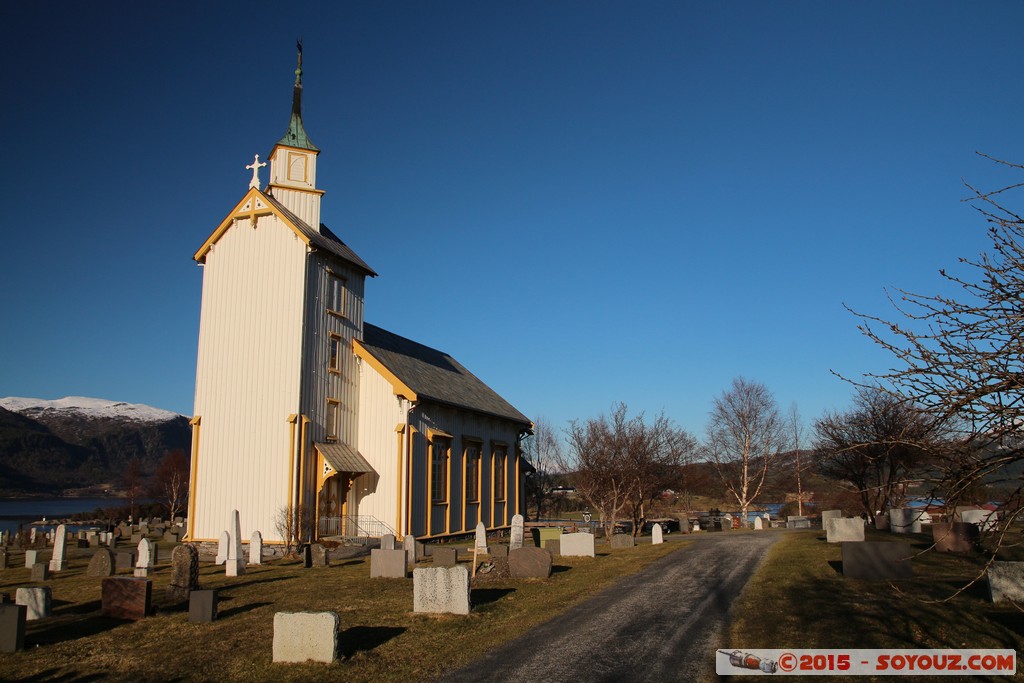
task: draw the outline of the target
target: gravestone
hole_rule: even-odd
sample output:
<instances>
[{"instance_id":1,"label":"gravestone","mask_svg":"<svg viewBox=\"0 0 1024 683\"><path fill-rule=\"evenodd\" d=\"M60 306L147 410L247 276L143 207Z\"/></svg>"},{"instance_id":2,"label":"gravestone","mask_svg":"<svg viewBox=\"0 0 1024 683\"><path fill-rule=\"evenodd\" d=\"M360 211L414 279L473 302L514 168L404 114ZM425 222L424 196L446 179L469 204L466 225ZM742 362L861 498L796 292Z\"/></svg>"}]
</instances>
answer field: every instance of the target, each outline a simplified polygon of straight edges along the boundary
<instances>
[{"instance_id":1,"label":"gravestone","mask_svg":"<svg viewBox=\"0 0 1024 683\"><path fill-rule=\"evenodd\" d=\"M303 556L303 567L308 569L313 567L313 557L311 545L307 543L303 546L302 550Z\"/></svg>"},{"instance_id":2,"label":"gravestone","mask_svg":"<svg viewBox=\"0 0 1024 683\"><path fill-rule=\"evenodd\" d=\"M340 617L336 612L299 612L295 613L279 612L274 615L273 644L273 662L294 663L301 663L309 661L328 663L334 662L337 658Z\"/></svg>"},{"instance_id":3,"label":"gravestone","mask_svg":"<svg viewBox=\"0 0 1024 683\"><path fill-rule=\"evenodd\" d=\"M842 565L844 577L855 579L874 580L890 580L912 578L913 574L911 559L913 552L908 542L865 541L863 542L842 543Z\"/></svg>"},{"instance_id":4,"label":"gravestone","mask_svg":"<svg viewBox=\"0 0 1024 683\"><path fill-rule=\"evenodd\" d=\"M535 545L540 548L544 548L547 541L552 540L558 540L562 534L560 527L533 527L531 530Z\"/></svg>"},{"instance_id":5,"label":"gravestone","mask_svg":"<svg viewBox=\"0 0 1024 683\"><path fill-rule=\"evenodd\" d=\"M1018 604L1024 602L1024 562L1010 562L996 561L990 565L987 572L988 578L990 600L994 603L1005 601L1011 601Z\"/></svg>"},{"instance_id":6,"label":"gravestone","mask_svg":"<svg viewBox=\"0 0 1024 683\"><path fill-rule=\"evenodd\" d=\"M611 539L610 545L614 549L631 548L635 546L635 541L632 535L624 533L625 534L614 534Z\"/></svg>"},{"instance_id":7,"label":"gravestone","mask_svg":"<svg viewBox=\"0 0 1024 683\"><path fill-rule=\"evenodd\" d=\"M231 577L240 576L245 574L245 561L242 554L240 519L239 511L234 509L231 513L231 517L229 529L229 540L227 557L225 563L225 575Z\"/></svg>"},{"instance_id":8,"label":"gravestone","mask_svg":"<svg viewBox=\"0 0 1024 683\"><path fill-rule=\"evenodd\" d=\"M194 590L189 593L189 622L194 623L208 623L217 620L217 607L218 603L217 594L217 590Z\"/></svg>"},{"instance_id":9,"label":"gravestone","mask_svg":"<svg viewBox=\"0 0 1024 683\"><path fill-rule=\"evenodd\" d=\"M330 567L330 561L327 548L320 544L314 544L311 546L312 562L313 567L319 568Z\"/></svg>"},{"instance_id":10,"label":"gravestone","mask_svg":"<svg viewBox=\"0 0 1024 683\"><path fill-rule=\"evenodd\" d=\"M843 517L842 510L826 510L821 513L821 518L823 527L824 527L828 519L839 518Z\"/></svg>"},{"instance_id":11,"label":"gravestone","mask_svg":"<svg viewBox=\"0 0 1024 683\"><path fill-rule=\"evenodd\" d=\"M249 565L262 565L262 555L263 541L261 532L257 530L253 534L250 540L249 549Z\"/></svg>"},{"instance_id":12,"label":"gravestone","mask_svg":"<svg viewBox=\"0 0 1024 683\"><path fill-rule=\"evenodd\" d=\"M230 542L230 535L228 531L222 531L219 537L218 544L217 553L215 557L215 563L220 566L226 562L228 553L228 546Z\"/></svg>"},{"instance_id":13,"label":"gravestone","mask_svg":"<svg viewBox=\"0 0 1024 683\"><path fill-rule=\"evenodd\" d=\"M546 541L545 545L542 549L548 552L553 558L561 556L561 543L559 538L555 540L550 540Z\"/></svg>"},{"instance_id":14,"label":"gravestone","mask_svg":"<svg viewBox=\"0 0 1024 683\"><path fill-rule=\"evenodd\" d=\"M63 570L67 567L66 556L66 547L67 537L66 526L62 524L57 527L53 553L49 566L50 571L58 572Z\"/></svg>"},{"instance_id":15,"label":"gravestone","mask_svg":"<svg viewBox=\"0 0 1024 683\"><path fill-rule=\"evenodd\" d=\"M874 519L875 529L878 530L886 531L890 529L889 517L888 514L882 513L877 515L876 515Z\"/></svg>"},{"instance_id":16,"label":"gravestone","mask_svg":"<svg viewBox=\"0 0 1024 683\"><path fill-rule=\"evenodd\" d=\"M763 518L760 516L755 516L753 523L754 530L763 530Z\"/></svg>"},{"instance_id":17,"label":"gravestone","mask_svg":"<svg viewBox=\"0 0 1024 683\"><path fill-rule=\"evenodd\" d=\"M652 539L651 541L652 545L661 544L663 543L663 532L661 524L655 523L652 527Z\"/></svg>"},{"instance_id":18,"label":"gravestone","mask_svg":"<svg viewBox=\"0 0 1024 683\"><path fill-rule=\"evenodd\" d=\"M938 551L964 553L973 551L980 539L980 531L976 525L962 522L946 523L935 522L931 525L933 540Z\"/></svg>"},{"instance_id":19,"label":"gravestone","mask_svg":"<svg viewBox=\"0 0 1024 683\"><path fill-rule=\"evenodd\" d=\"M142 619L149 615L151 610L152 581L144 578L122 577L103 578L101 590L101 610L104 615L112 618L134 620Z\"/></svg>"},{"instance_id":20,"label":"gravestone","mask_svg":"<svg viewBox=\"0 0 1024 683\"><path fill-rule=\"evenodd\" d=\"M124 550L126 551L118 551L115 555L115 571L124 571L131 570L134 568L136 560L136 551Z\"/></svg>"},{"instance_id":21,"label":"gravestone","mask_svg":"<svg viewBox=\"0 0 1024 683\"><path fill-rule=\"evenodd\" d=\"M680 528L680 532L685 534L690 533L691 529L690 523L689 519L687 515L678 515L677 518Z\"/></svg>"},{"instance_id":22,"label":"gravestone","mask_svg":"<svg viewBox=\"0 0 1024 683\"><path fill-rule=\"evenodd\" d=\"M24 587L16 589L16 604L26 606L27 610L26 615L26 620L31 621L47 618L51 616L52 604L52 592L50 587Z\"/></svg>"},{"instance_id":23,"label":"gravestone","mask_svg":"<svg viewBox=\"0 0 1024 683\"><path fill-rule=\"evenodd\" d=\"M199 554L197 548L190 544L176 546L171 552L171 578L166 590L167 598L173 602L182 602L189 599L191 593L199 588Z\"/></svg>"},{"instance_id":24,"label":"gravestone","mask_svg":"<svg viewBox=\"0 0 1024 683\"><path fill-rule=\"evenodd\" d=\"M0 547L0 570L4 570L8 568L9 564L8 559L8 552L6 548Z\"/></svg>"},{"instance_id":25,"label":"gravestone","mask_svg":"<svg viewBox=\"0 0 1024 683\"><path fill-rule=\"evenodd\" d=\"M509 550L511 550L523 547L524 537L524 518L522 514L517 514L512 517L510 536Z\"/></svg>"},{"instance_id":26,"label":"gravestone","mask_svg":"<svg viewBox=\"0 0 1024 683\"><path fill-rule=\"evenodd\" d=\"M865 538L865 532L864 523L862 519L858 517L854 518L840 518L832 517L825 520L826 538L828 543L851 542L862 542Z\"/></svg>"},{"instance_id":27,"label":"gravestone","mask_svg":"<svg viewBox=\"0 0 1024 683\"><path fill-rule=\"evenodd\" d=\"M564 557L595 557L594 535L581 532L568 534L562 534L559 539L560 545L560 554Z\"/></svg>"},{"instance_id":28,"label":"gravestone","mask_svg":"<svg viewBox=\"0 0 1024 683\"><path fill-rule=\"evenodd\" d=\"M430 567L416 568L413 573L414 613L444 613L468 615L470 610L470 599L469 570L464 564L451 567Z\"/></svg>"},{"instance_id":29,"label":"gravestone","mask_svg":"<svg viewBox=\"0 0 1024 683\"><path fill-rule=\"evenodd\" d=\"M392 534L386 534L381 537L380 549L385 550L395 550L395 536Z\"/></svg>"},{"instance_id":30,"label":"gravestone","mask_svg":"<svg viewBox=\"0 0 1024 683\"><path fill-rule=\"evenodd\" d=\"M91 577L98 577L102 578L112 576L115 568L113 555L109 550L101 548L94 553L89 563L86 574Z\"/></svg>"},{"instance_id":31,"label":"gravestone","mask_svg":"<svg viewBox=\"0 0 1024 683\"><path fill-rule=\"evenodd\" d=\"M733 527L733 517L731 514L727 513L721 516L721 531L731 531Z\"/></svg>"},{"instance_id":32,"label":"gravestone","mask_svg":"<svg viewBox=\"0 0 1024 683\"><path fill-rule=\"evenodd\" d=\"M399 549L393 550L371 549L371 578L407 578L407 555L405 550Z\"/></svg>"},{"instance_id":33,"label":"gravestone","mask_svg":"<svg viewBox=\"0 0 1024 683\"><path fill-rule=\"evenodd\" d=\"M808 517L804 516L787 516L786 529L809 529L811 525Z\"/></svg>"},{"instance_id":34,"label":"gravestone","mask_svg":"<svg viewBox=\"0 0 1024 683\"><path fill-rule=\"evenodd\" d=\"M24 649L24 644L27 616L27 607L23 605L5 604L0 604L0 653L13 653Z\"/></svg>"},{"instance_id":35,"label":"gravestone","mask_svg":"<svg viewBox=\"0 0 1024 683\"><path fill-rule=\"evenodd\" d=\"M534 547L522 547L509 550L508 561L509 571L512 578L520 579L527 578L550 578L552 571L552 554L546 550Z\"/></svg>"},{"instance_id":36,"label":"gravestone","mask_svg":"<svg viewBox=\"0 0 1024 683\"><path fill-rule=\"evenodd\" d=\"M91 531L86 533L86 537L87 547L95 547L99 545L99 537L97 532Z\"/></svg>"},{"instance_id":37,"label":"gravestone","mask_svg":"<svg viewBox=\"0 0 1024 683\"><path fill-rule=\"evenodd\" d=\"M32 549L25 551L25 567L30 569L36 564L40 561L40 551Z\"/></svg>"},{"instance_id":38,"label":"gravestone","mask_svg":"<svg viewBox=\"0 0 1024 683\"><path fill-rule=\"evenodd\" d=\"M996 512L983 509L965 508L967 509L957 508L959 517L962 522L977 525L981 531L990 531L995 529L998 516Z\"/></svg>"},{"instance_id":39,"label":"gravestone","mask_svg":"<svg viewBox=\"0 0 1024 683\"><path fill-rule=\"evenodd\" d=\"M77 548L82 549L89 549L90 545L89 541L85 539L77 539Z\"/></svg>"},{"instance_id":40,"label":"gravestone","mask_svg":"<svg viewBox=\"0 0 1024 683\"><path fill-rule=\"evenodd\" d=\"M475 529L475 549L482 554L487 554L487 539L486 528L482 522L478 522Z\"/></svg>"},{"instance_id":41,"label":"gravestone","mask_svg":"<svg viewBox=\"0 0 1024 683\"><path fill-rule=\"evenodd\" d=\"M919 512L910 508L902 509L894 508L889 510L889 523L891 531L896 534L919 533L922 531Z\"/></svg>"},{"instance_id":42,"label":"gravestone","mask_svg":"<svg viewBox=\"0 0 1024 683\"><path fill-rule=\"evenodd\" d=\"M163 541L173 543L178 543L180 539L181 534L181 530L177 527L173 527L166 530L163 534Z\"/></svg>"},{"instance_id":43,"label":"gravestone","mask_svg":"<svg viewBox=\"0 0 1024 683\"><path fill-rule=\"evenodd\" d=\"M139 541L138 548L138 558L135 566L134 577L144 578L149 576L151 570L155 563L153 546L148 538L143 538Z\"/></svg>"},{"instance_id":44,"label":"gravestone","mask_svg":"<svg viewBox=\"0 0 1024 683\"><path fill-rule=\"evenodd\" d=\"M416 561L416 538L410 534L405 536L403 543L403 548L407 557L406 561L409 566L415 565Z\"/></svg>"},{"instance_id":45,"label":"gravestone","mask_svg":"<svg viewBox=\"0 0 1024 683\"><path fill-rule=\"evenodd\" d=\"M432 552L434 566L447 567L455 566L457 563L457 549L453 547L435 547Z\"/></svg>"},{"instance_id":46,"label":"gravestone","mask_svg":"<svg viewBox=\"0 0 1024 683\"><path fill-rule=\"evenodd\" d=\"M32 582L45 582L49 580L49 567L47 563L42 562L38 562L32 566L30 577Z\"/></svg>"},{"instance_id":47,"label":"gravestone","mask_svg":"<svg viewBox=\"0 0 1024 683\"><path fill-rule=\"evenodd\" d=\"M496 544L489 547L489 555L493 558L507 558L509 551L510 551L509 546L502 544Z\"/></svg>"}]
</instances>

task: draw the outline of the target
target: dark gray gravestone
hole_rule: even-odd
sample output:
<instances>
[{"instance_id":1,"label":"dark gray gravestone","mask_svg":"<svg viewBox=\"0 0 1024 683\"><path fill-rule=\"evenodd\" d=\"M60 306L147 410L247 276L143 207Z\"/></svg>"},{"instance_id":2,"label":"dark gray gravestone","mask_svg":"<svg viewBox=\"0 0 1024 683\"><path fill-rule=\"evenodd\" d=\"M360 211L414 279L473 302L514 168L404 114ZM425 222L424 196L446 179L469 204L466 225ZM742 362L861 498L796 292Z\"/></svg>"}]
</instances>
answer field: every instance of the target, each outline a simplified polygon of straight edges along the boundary
<instances>
[{"instance_id":1,"label":"dark gray gravestone","mask_svg":"<svg viewBox=\"0 0 1024 683\"><path fill-rule=\"evenodd\" d=\"M548 540L546 541L543 549L547 551L552 557L559 557L561 553L560 550L560 540L554 539L556 540Z\"/></svg>"},{"instance_id":2,"label":"dark gray gravestone","mask_svg":"<svg viewBox=\"0 0 1024 683\"><path fill-rule=\"evenodd\" d=\"M457 549L453 547L435 547L432 551L433 565L447 567L455 566L457 562Z\"/></svg>"},{"instance_id":3,"label":"dark gray gravestone","mask_svg":"<svg viewBox=\"0 0 1024 683\"><path fill-rule=\"evenodd\" d=\"M13 653L24 649L24 643L27 614L27 607L23 605L0 603L0 653Z\"/></svg>"},{"instance_id":4,"label":"dark gray gravestone","mask_svg":"<svg viewBox=\"0 0 1024 683\"><path fill-rule=\"evenodd\" d=\"M616 549L623 548L631 548L635 546L635 540L631 534L614 534L611 539L611 547Z\"/></svg>"},{"instance_id":5,"label":"dark gray gravestone","mask_svg":"<svg viewBox=\"0 0 1024 683\"><path fill-rule=\"evenodd\" d=\"M47 563L36 563L32 566L31 573L31 582L44 582L49 580L49 567Z\"/></svg>"},{"instance_id":6,"label":"dark gray gravestone","mask_svg":"<svg viewBox=\"0 0 1024 683\"><path fill-rule=\"evenodd\" d=\"M199 588L199 554L197 548L190 544L176 546L172 551L171 558L171 577L166 592L168 599L175 602L182 602L190 599L190 593Z\"/></svg>"},{"instance_id":7,"label":"dark gray gravestone","mask_svg":"<svg viewBox=\"0 0 1024 683\"><path fill-rule=\"evenodd\" d=\"M100 549L95 552L90 561L86 572L87 576L102 578L112 576L115 571L115 567L113 555L109 550L104 549Z\"/></svg>"},{"instance_id":8,"label":"dark gray gravestone","mask_svg":"<svg viewBox=\"0 0 1024 683\"><path fill-rule=\"evenodd\" d=\"M865 541L861 542L842 542L842 565L844 577L856 579L875 580L890 580L912 578L913 572L911 561L912 551L909 542Z\"/></svg>"},{"instance_id":9,"label":"dark gray gravestone","mask_svg":"<svg viewBox=\"0 0 1024 683\"><path fill-rule=\"evenodd\" d=\"M512 578L550 578L552 571L552 555L547 549L525 546L524 547L511 550L508 555L508 564L509 572ZM553 541L548 541L549 546Z\"/></svg>"},{"instance_id":10,"label":"dark gray gravestone","mask_svg":"<svg viewBox=\"0 0 1024 683\"><path fill-rule=\"evenodd\" d=\"M489 553L491 557L496 558L507 558L509 553L509 546L503 545L494 544L489 547Z\"/></svg>"},{"instance_id":11,"label":"dark gray gravestone","mask_svg":"<svg viewBox=\"0 0 1024 683\"><path fill-rule=\"evenodd\" d=\"M193 623L207 623L217 620L217 590L193 590L188 594L189 604L189 621Z\"/></svg>"},{"instance_id":12,"label":"dark gray gravestone","mask_svg":"<svg viewBox=\"0 0 1024 683\"><path fill-rule=\"evenodd\" d=\"M956 522L952 524L935 522L931 524L933 539L937 550L944 552L966 553L973 551L980 538L980 532L978 526L974 524Z\"/></svg>"},{"instance_id":13,"label":"dark gray gravestone","mask_svg":"<svg viewBox=\"0 0 1024 683\"><path fill-rule=\"evenodd\" d=\"M111 577L102 579L101 600L101 608L104 615L114 618L136 620L145 618L150 612L152 589L152 581L143 578L125 577Z\"/></svg>"},{"instance_id":14,"label":"dark gray gravestone","mask_svg":"<svg viewBox=\"0 0 1024 683\"><path fill-rule=\"evenodd\" d=\"M330 566L330 561L327 550L322 544L314 544L311 546L312 562L312 566L320 568Z\"/></svg>"},{"instance_id":15,"label":"dark gray gravestone","mask_svg":"<svg viewBox=\"0 0 1024 683\"><path fill-rule=\"evenodd\" d=\"M303 564L304 568L311 568L313 565L313 554L311 546L308 544L303 547Z\"/></svg>"},{"instance_id":16,"label":"dark gray gravestone","mask_svg":"<svg viewBox=\"0 0 1024 683\"><path fill-rule=\"evenodd\" d=\"M805 516L787 516L786 528L791 529L809 529L811 526L810 519Z\"/></svg>"},{"instance_id":17,"label":"dark gray gravestone","mask_svg":"<svg viewBox=\"0 0 1024 683\"><path fill-rule=\"evenodd\" d=\"M90 547L89 541L85 539L77 539L77 547L80 549L86 549Z\"/></svg>"},{"instance_id":18,"label":"dark gray gravestone","mask_svg":"<svg viewBox=\"0 0 1024 683\"><path fill-rule=\"evenodd\" d=\"M123 570L133 571L136 563L136 555L135 551L118 551L115 555L115 570L118 571L125 571Z\"/></svg>"},{"instance_id":19,"label":"dark gray gravestone","mask_svg":"<svg viewBox=\"0 0 1024 683\"><path fill-rule=\"evenodd\" d=\"M387 550L395 550L395 536L392 534L386 534L381 537L380 549Z\"/></svg>"}]
</instances>

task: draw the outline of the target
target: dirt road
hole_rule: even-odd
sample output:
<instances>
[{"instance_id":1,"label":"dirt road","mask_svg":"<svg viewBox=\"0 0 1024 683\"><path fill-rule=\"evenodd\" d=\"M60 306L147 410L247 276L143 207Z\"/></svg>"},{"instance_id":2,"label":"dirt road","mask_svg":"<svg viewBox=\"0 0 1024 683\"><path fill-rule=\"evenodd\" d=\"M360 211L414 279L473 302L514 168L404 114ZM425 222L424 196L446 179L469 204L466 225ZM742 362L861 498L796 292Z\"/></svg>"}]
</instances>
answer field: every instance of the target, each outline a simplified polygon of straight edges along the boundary
<instances>
[{"instance_id":1,"label":"dirt road","mask_svg":"<svg viewBox=\"0 0 1024 683\"><path fill-rule=\"evenodd\" d=\"M454 683L492 681L531 681L585 683L604 681L701 681L714 679L715 651L727 629L729 607L780 535L773 532L759 533L718 533L696 536L693 544L667 556L625 580L442 680Z\"/></svg>"}]
</instances>

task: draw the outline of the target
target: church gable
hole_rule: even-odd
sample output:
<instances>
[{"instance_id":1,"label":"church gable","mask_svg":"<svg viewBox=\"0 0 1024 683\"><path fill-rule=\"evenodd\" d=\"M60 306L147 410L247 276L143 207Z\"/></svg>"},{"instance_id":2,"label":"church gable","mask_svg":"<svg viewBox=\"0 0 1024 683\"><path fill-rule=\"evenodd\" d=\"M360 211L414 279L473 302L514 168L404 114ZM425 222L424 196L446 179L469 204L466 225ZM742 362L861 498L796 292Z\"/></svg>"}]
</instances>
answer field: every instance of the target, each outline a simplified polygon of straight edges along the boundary
<instances>
[{"instance_id":1,"label":"church gable","mask_svg":"<svg viewBox=\"0 0 1024 683\"><path fill-rule=\"evenodd\" d=\"M200 263L204 263L206 255L228 230L237 225L254 229L258 228L260 219L264 217L274 215L308 246L311 241L301 228L294 224L294 216L288 216L279 204L256 188L251 188L248 192L228 214L195 254L193 258Z\"/></svg>"}]
</instances>

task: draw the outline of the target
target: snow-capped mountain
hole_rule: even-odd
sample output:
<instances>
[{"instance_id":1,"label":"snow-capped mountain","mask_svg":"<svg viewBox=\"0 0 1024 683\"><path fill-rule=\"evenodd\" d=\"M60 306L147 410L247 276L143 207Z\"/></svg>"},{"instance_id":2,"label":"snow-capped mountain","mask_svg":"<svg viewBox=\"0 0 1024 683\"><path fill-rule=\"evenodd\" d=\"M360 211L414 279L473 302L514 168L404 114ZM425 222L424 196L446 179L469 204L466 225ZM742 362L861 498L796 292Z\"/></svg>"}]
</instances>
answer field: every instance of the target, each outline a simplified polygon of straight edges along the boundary
<instances>
[{"instance_id":1,"label":"snow-capped mountain","mask_svg":"<svg viewBox=\"0 0 1024 683\"><path fill-rule=\"evenodd\" d=\"M0 496L33 493L57 494L94 488L107 490L120 488L122 476L129 461L137 460L145 473L152 473L169 451L180 450L189 455L192 432L187 418L176 413L148 406L87 397L68 397L55 400L9 397L0 399Z\"/></svg>"},{"instance_id":2,"label":"snow-capped mountain","mask_svg":"<svg viewBox=\"0 0 1024 683\"><path fill-rule=\"evenodd\" d=\"M70 396L55 400L15 397L0 398L0 408L32 417L51 411L72 412L78 413L86 417L124 419L145 422L163 422L183 417L177 413L141 404L133 404L96 398Z\"/></svg>"}]
</instances>

